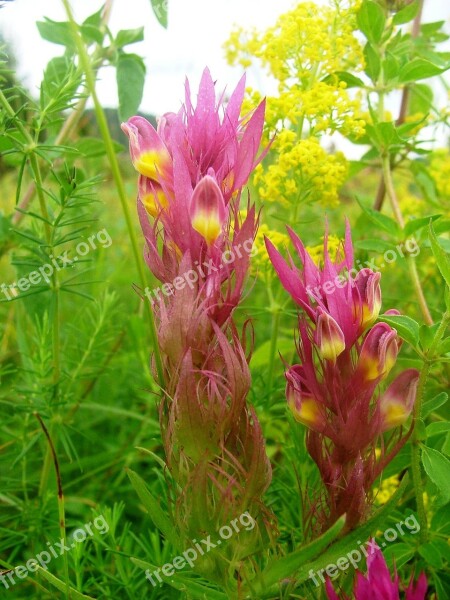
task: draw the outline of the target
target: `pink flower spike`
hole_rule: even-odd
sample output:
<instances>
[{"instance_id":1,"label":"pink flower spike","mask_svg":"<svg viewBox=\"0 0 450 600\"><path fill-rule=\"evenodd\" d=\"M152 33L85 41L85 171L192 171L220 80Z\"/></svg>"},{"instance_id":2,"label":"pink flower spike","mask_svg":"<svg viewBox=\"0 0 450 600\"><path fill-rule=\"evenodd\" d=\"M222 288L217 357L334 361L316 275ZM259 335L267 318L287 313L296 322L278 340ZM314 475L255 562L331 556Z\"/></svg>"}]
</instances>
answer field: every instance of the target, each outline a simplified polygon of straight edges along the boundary
<instances>
[{"instance_id":1,"label":"pink flower spike","mask_svg":"<svg viewBox=\"0 0 450 600\"><path fill-rule=\"evenodd\" d=\"M407 420L413 409L414 405L419 377L419 372L415 369L408 369L403 372L394 380L380 399L380 406L383 424L383 430L388 430L403 424Z\"/></svg>"},{"instance_id":2,"label":"pink flower spike","mask_svg":"<svg viewBox=\"0 0 450 600\"><path fill-rule=\"evenodd\" d=\"M138 116L134 116L127 121L127 123L122 123L121 127L124 132L129 138L130 152L131 157L134 168L142 175L158 182L160 174L164 175L171 172L172 164L172 160L167 148L152 125L145 118Z\"/></svg>"},{"instance_id":3,"label":"pink flower spike","mask_svg":"<svg viewBox=\"0 0 450 600\"><path fill-rule=\"evenodd\" d=\"M220 235L227 216L227 211L222 193L214 178L207 174L197 185L194 190L191 200L189 210L192 226L206 241L208 245L212 245Z\"/></svg>"}]
</instances>

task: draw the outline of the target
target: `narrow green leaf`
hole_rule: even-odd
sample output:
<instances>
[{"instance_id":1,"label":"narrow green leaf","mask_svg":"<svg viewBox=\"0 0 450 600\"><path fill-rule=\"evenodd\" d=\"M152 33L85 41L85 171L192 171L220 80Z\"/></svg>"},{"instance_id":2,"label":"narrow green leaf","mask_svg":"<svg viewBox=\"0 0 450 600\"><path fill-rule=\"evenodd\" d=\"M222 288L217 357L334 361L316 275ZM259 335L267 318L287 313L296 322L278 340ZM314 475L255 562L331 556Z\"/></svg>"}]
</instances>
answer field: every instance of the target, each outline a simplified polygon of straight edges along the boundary
<instances>
[{"instance_id":1,"label":"narrow green leaf","mask_svg":"<svg viewBox=\"0 0 450 600\"><path fill-rule=\"evenodd\" d=\"M167 29L168 25L168 6L169 0L151 0L152 9L158 21L163 27Z\"/></svg>"},{"instance_id":2,"label":"narrow green leaf","mask_svg":"<svg viewBox=\"0 0 450 600\"><path fill-rule=\"evenodd\" d=\"M38 565L37 573L38 573L46 579L55 587L64 594L66 592L67 588L66 584L62 581L49 572L48 570L44 569ZM72 587L70 587L70 598L73 600L96 600L90 596L85 595L81 593Z\"/></svg>"},{"instance_id":3,"label":"narrow green leaf","mask_svg":"<svg viewBox=\"0 0 450 600\"><path fill-rule=\"evenodd\" d=\"M357 14L357 23L360 30L369 41L376 44L380 42L384 31L386 18L385 17L384 12L380 5L370 0L365 0L362 4L360 9Z\"/></svg>"},{"instance_id":4,"label":"narrow green leaf","mask_svg":"<svg viewBox=\"0 0 450 600\"><path fill-rule=\"evenodd\" d=\"M442 216L441 214L431 215L426 217L418 218L411 220L407 222L404 228L404 232L407 237L416 231L424 227L430 223L430 220L434 221Z\"/></svg>"},{"instance_id":5,"label":"narrow green leaf","mask_svg":"<svg viewBox=\"0 0 450 600\"><path fill-rule=\"evenodd\" d=\"M430 222L429 231L429 238L432 250L437 263L439 269L448 287L450 287L450 260L449 258L439 243L431 223Z\"/></svg>"},{"instance_id":6,"label":"narrow green leaf","mask_svg":"<svg viewBox=\"0 0 450 600\"><path fill-rule=\"evenodd\" d=\"M422 446L422 460L425 471L429 477L437 487L442 497L444 504L450 500L450 461L439 451L433 448Z\"/></svg>"},{"instance_id":7,"label":"narrow green leaf","mask_svg":"<svg viewBox=\"0 0 450 600\"><path fill-rule=\"evenodd\" d=\"M419 335L420 327L418 323L410 317L403 315L380 315L379 320L386 323L396 329L400 337L406 341L414 347L417 347L419 343Z\"/></svg>"},{"instance_id":8,"label":"narrow green leaf","mask_svg":"<svg viewBox=\"0 0 450 600\"><path fill-rule=\"evenodd\" d=\"M136 114L140 105L142 99L144 86L146 69L142 58L135 54L129 54L121 53L118 58L116 72L116 76L118 89L119 107L119 117L121 121L125 121L132 116Z\"/></svg>"},{"instance_id":9,"label":"narrow green leaf","mask_svg":"<svg viewBox=\"0 0 450 600\"><path fill-rule=\"evenodd\" d=\"M189 593L189 597L203 600L206 598L214 600L227 600L228 596L219 591L214 589L195 580L187 574L183 574L175 571L174 575L163 579L164 582L175 589L186 592L187 590ZM148 562L132 557L131 561L139 567L150 572L150 576L153 572L158 570L158 567Z\"/></svg>"},{"instance_id":10,"label":"narrow green leaf","mask_svg":"<svg viewBox=\"0 0 450 600\"><path fill-rule=\"evenodd\" d=\"M401 238L401 231L396 221L390 217L372 209L372 208L365 206L356 196L356 199L361 208L374 224L382 228L397 240Z\"/></svg>"},{"instance_id":11,"label":"narrow green leaf","mask_svg":"<svg viewBox=\"0 0 450 600\"><path fill-rule=\"evenodd\" d=\"M127 471L128 475L133 486L154 524L175 547L179 547L179 541L174 529L173 523L168 519L165 513L161 508L158 502L149 491L144 481L138 474L128 468Z\"/></svg>"},{"instance_id":12,"label":"narrow green leaf","mask_svg":"<svg viewBox=\"0 0 450 600\"><path fill-rule=\"evenodd\" d=\"M343 516L329 529L321 536L309 544L270 564L261 574L262 589L268 588L282 579L292 576L305 562L313 559L325 549L338 535L342 530L345 524L345 516Z\"/></svg>"}]
</instances>

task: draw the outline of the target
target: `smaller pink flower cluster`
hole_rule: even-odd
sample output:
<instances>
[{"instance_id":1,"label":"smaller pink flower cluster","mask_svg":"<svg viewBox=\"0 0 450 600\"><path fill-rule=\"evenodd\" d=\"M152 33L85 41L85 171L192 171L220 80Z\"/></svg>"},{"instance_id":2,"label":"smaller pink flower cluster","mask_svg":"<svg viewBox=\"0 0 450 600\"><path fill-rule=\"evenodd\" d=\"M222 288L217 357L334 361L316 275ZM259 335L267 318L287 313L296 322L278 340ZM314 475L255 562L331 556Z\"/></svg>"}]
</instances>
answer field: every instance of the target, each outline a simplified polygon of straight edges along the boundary
<instances>
[{"instance_id":1,"label":"smaller pink flower cluster","mask_svg":"<svg viewBox=\"0 0 450 600\"><path fill-rule=\"evenodd\" d=\"M367 558L367 577L358 571L354 587L353 594L354 600L400 600L400 583L396 570L392 581L386 562L380 549L372 542L370 551ZM405 593L404 600L425 600L427 589L427 579L423 572L415 585L412 577ZM326 583L326 587L327 595L329 600L351 600L345 593L339 597L333 588L329 578Z\"/></svg>"},{"instance_id":2,"label":"smaller pink flower cluster","mask_svg":"<svg viewBox=\"0 0 450 600\"><path fill-rule=\"evenodd\" d=\"M380 387L395 364L401 343L395 330L385 323L375 323L381 307L380 274L366 268L357 272L353 267L353 250L349 225L347 224L345 241L335 261L331 261L325 235L323 267L316 266L298 236L288 228L290 237L302 263L301 269L297 268L292 259L287 263L269 240L266 240L267 250L282 284L306 315L299 318L299 337L298 348L300 363L288 369L286 393L289 406L295 418L308 427L307 448L318 467L327 492L327 501L321 515L322 528L326 528L343 514L347 513L347 528L353 528L366 516L371 487L375 479L408 439L400 427L407 419L413 409L419 373L413 369L408 369L397 376L384 393L380 395ZM382 440L382 433L397 427L385 444ZM381 444L381 457L377 458L375 450Z\"/></svg>"}]
</instances>

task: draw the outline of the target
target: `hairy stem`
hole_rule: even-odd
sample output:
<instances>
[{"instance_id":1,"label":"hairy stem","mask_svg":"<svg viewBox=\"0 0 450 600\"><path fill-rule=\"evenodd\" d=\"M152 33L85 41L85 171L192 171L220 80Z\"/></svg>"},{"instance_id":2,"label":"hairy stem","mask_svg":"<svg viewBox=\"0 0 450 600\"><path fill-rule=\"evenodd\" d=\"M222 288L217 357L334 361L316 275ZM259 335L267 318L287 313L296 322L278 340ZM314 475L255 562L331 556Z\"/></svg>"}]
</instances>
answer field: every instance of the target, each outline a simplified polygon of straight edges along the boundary
<instances>
[{"instance_id":1,"label":"hairy stem","mask_svg":"<svg viewBox=\"0 0 450 600\"><path fill-rule=\"evenodd\" d=\"M422 543L428 542L428 523L423 499L424 489L421 471L421 458L419 432L417 426L414 427L412 437L411 460L411 468L419 522L420 526L420 536ZM448 310L444 315L429 349L426 354L425 363L420 375L414 411L414 426L421 419L423 401L425 389L432 362L436 352L437 347L441 340L450 321L450 313Z\"/></svg>"}]
</instances>

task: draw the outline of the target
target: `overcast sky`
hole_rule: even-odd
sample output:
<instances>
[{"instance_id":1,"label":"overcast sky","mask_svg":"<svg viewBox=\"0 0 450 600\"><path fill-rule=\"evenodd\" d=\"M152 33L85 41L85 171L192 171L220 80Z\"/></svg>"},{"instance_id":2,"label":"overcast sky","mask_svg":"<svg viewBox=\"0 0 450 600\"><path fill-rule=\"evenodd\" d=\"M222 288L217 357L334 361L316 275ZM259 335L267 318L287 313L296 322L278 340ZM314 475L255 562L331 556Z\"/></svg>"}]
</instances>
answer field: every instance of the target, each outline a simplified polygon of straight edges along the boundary
<instances>
[{"instance_id":1,"label":"overcast sky","mask_svg":"<svg viewBox=\"0 0 450 600\"><path fill-rule=\"evenodd\" d=\"M115 34L119 29L134 28L145 25L145 41L129 47L131 51L143 55L147 66L147 77L141 110L159 115L168 111L178 110L183 94L183 82L186 74L192 82L194 90L205 64L209 66L213 75L223 85L234 86L241 74L241 69L227 67L222 46L236 23L247 28L256 27L260 29L272 25L277 17L295 4L293 0L169 0L169 27L166 31L159 25L151 9L150 0L115 0L109 26ZM14 44L19 63L19 73L29 88L37 89L45 66L50 58L62 53L62 48L41 39L34 23L46 16L54 20L65 20L61 0L16 0L5 5L0 11L0 28L5 36ZM117 99L114 70L103 69L98 87L99 95L104 106L117 106ZM447 27L450 16L449 0L425 0L424 21L447 20ZM81 21L102 6L102 0L71 0L77 20ZM265 77L252 67L248 75L249 81L264 94L270 93L270 85ZM397 101L391 108L394 114L398 112Z\"/></svg>"}]
</instances>

